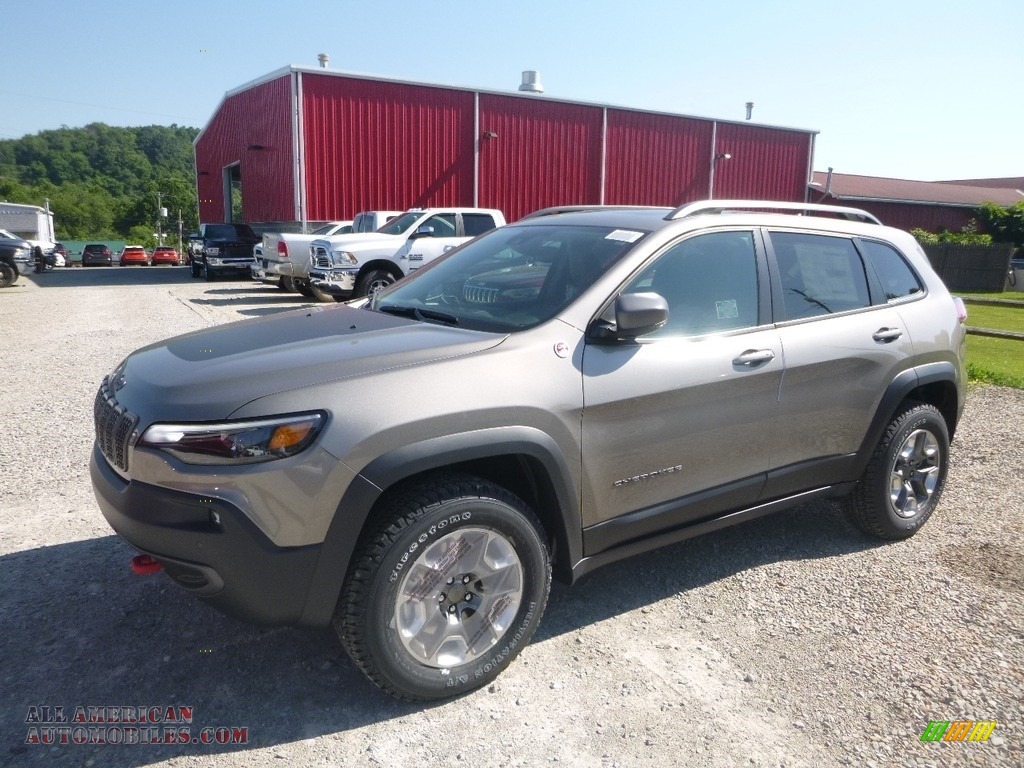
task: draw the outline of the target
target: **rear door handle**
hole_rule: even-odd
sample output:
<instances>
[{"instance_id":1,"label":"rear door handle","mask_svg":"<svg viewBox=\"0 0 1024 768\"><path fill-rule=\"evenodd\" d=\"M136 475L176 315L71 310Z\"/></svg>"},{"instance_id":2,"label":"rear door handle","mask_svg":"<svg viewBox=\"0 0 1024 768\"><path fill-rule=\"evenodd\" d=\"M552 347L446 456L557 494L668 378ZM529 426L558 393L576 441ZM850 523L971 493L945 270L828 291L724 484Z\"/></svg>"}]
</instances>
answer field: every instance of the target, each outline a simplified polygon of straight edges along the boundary
<instances>
[{"instance_id":1,"label":"rear door handle","mask_svg":"<svg viewBox=\"0 0 1024 768\"><path fill-rule=\"evenodd\" d=\"M750 367L771 361L775 358L775 353L770 349L763 349L761 350L748 350L742 353L732 361L734 365L741 365Z\"/></svg>"},{"instance_id":2,"label":"rear door handle","mask_svg":"<svg viewBox=\"0 0 1024 768\"><path fill-rule=\"evenodd\" d=\"M889 342L894 341L901 337L903 333L901 329L895 328L888 328L882 327L873 334L873 339L878 342L888 343Z\"/></svg>"}]
</instances>

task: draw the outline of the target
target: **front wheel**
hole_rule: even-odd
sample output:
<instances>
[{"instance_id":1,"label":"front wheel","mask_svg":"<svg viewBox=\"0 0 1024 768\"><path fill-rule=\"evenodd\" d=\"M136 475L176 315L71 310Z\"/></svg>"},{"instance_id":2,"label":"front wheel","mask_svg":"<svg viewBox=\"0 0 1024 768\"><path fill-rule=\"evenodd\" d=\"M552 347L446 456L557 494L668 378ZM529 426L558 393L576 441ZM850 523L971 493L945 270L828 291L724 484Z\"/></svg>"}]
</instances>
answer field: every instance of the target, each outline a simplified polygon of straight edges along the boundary
<instances>
[{"instance_id":1,"label":"front wheel","mask_svg":"<svg viewBox=\"0 0 1024 768\"><path fill-rule=\"evenodd\" d=\"M487 684L509 665L530 639L540 621L550 589L551 565L539 522L525 503L499 486L473 477L442 475L414 484L383 502L380 527L362 539L343 587L333 623L349 655L370 679L388 693L409 701L430 701L465 693Z\"/></svg>"},{"instance_id":2,"label":"front wheel","mask_svg":"<svg viewBox=\"0 0 1024 768\"><path fill-rule=\"evenodd\" d=\"M372 269L361 276L357 281L355 293L356 297L371 296L378 291L396 282L395 278L389 271L382 269Z\"/></svg>"},{"instance_id":3,"label":"front wheel","mask_svg":"<svg viewBox=\"0 0 1024 768\"><path fill-rule=\"evenodd\" d=\"M850 520L867 533L882 539L897 540L909 538L921 528L935 510L944 486L948 467L949 439L945 419L935 407L920 403L908 403L892 419L867 466L864 474L847 501L847 513Z\"/></svg>"},{"instance_id":4,"label":"front wheel","mask_svg":"<svg viewBox=\"0 0 1024 768\"><path fill-rule=\"evenodd\" d=\"M194 278L199 278L201 274L201 266L194 261L190 263L191 276Z\"/></svg>"},{"instance_id":5,"label":"front wheel","mask_svg":"<svg viewBox=\"0 0 1024 768\"><path fill-rule=\"evenodd\" d=\"M7 263L0 262L0 288L8 287L12 285L17 281L19 273L15 267Z\"/></svg>"},{"instance_id":6,"label":"front wheel","mask_svg":"<svg viewBox=\"0 0 1024 768\"><path fill-rule=\"evenodd\" d=\"M205 280L208 282L212 282L216 280L217 274L213 269L208 266L204 269L205 275Z\"/></svg>"}]
</instances>

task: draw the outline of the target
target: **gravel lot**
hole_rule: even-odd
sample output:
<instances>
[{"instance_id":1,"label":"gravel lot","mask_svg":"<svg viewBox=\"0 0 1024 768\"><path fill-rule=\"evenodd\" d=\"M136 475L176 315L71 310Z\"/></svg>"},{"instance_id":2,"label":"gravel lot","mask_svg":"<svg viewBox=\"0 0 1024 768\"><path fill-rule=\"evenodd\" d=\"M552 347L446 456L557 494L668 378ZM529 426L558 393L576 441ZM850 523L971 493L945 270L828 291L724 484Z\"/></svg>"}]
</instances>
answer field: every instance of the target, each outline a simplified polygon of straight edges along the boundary
<instances>
[{"instance_id":1,"label":"gravel lot","mask_svg":"<svg viewBox=\"0 0 1024 768\"><path fill-rule=\"evenodd\" d=\"M143 766L378 765L389 766L1024 766L1024 523L1023 519L1024 392L994 387L973 389L956 439L945 499L930 523L910 541L882 546L853 530L835 504L811 504L605 568L570 588L556 585L536 639L494 686L432 708L398 703L377 691L349 662L331 632L251 627L221 616L173 585L165 576L135 577L127 566L133 550L113 535L97 509L88 479L92 400L99 381L124 355L143 344L200 327L305 305L295 295L241 282L200 283L178 268L64 270L26 279L0 293L3 339L0 382L5 404L0 444L0 766ZM163 733L188 724L193 738L205 727L247 727L248 744L26 744L48 707L62 707L69 721L77 707L193 707L193 722L147 726ZM919 738L930 720L997 720L992 737L985 743L922 743Z\"/></svg>"}]
</instances>

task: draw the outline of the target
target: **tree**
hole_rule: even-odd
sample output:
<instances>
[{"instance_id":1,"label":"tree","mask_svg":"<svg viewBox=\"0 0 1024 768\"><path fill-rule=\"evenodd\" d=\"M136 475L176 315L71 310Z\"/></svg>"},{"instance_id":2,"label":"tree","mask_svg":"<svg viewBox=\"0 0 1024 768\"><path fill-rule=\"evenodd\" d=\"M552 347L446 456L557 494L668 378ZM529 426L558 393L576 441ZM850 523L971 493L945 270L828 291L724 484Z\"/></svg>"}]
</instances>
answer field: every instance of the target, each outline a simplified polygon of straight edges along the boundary
<instances>
[{"instance_id":1,"label":"tree","mask_svg":"<svg viewBox=\"0 0 1024 768\"><path fill-rule=\"evenodd\" d=\"M1024 247L1024 199L1007 208L991 202L984 203L978 211L978 216L984 226L992 235L994 241L1012 243L1017 247Z\"/></svg>"}]
</instances>

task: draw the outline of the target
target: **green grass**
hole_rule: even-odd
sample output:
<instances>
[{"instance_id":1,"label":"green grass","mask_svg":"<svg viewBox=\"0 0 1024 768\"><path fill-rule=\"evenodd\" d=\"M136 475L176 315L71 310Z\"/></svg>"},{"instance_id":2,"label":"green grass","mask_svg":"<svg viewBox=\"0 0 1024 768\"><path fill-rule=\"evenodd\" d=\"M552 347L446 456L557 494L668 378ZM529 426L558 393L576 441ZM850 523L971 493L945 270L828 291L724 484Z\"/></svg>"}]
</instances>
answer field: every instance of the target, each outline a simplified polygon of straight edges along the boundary
<instances>
[{"instance_id":1,"label":"green grass","mask_svg":"<svg viewBox=\"0 0 1024 768\"><path fill-rule=\"evenodd\" d=\"M1024 304L1020 307L999 306L976 304L971 304L966 306L968 314L967 323L971 327L1020 332L1024 332ZM1019 352L1024 357L1024 346Z\"/></svg>"},{"instance_id":2,"label":"green grass","mask_svg":"<svg viewBox=\"0 0 1024 768\"><path fill-rule=\"evenodd\" d=\"M994 299L1018 301L1024 303L1024 291L1003 291L1005 292L981 293L955 293L953 294L965 299L973 298L984 299Z\"/></svg>"},{"instance_id":3,"label":"green grass","mask_svg":"<svg viewBox=\"0 0 1024 768\"><path fill-rule=\"evenodd\" d=\"M971 380L1024 389L1024 341L967 335L967 363L968 375ZM967 322L972 325L979 325L970 315ZM1020 330L1019 326L1009 330Z\"/></svg>"}]
</instances>

